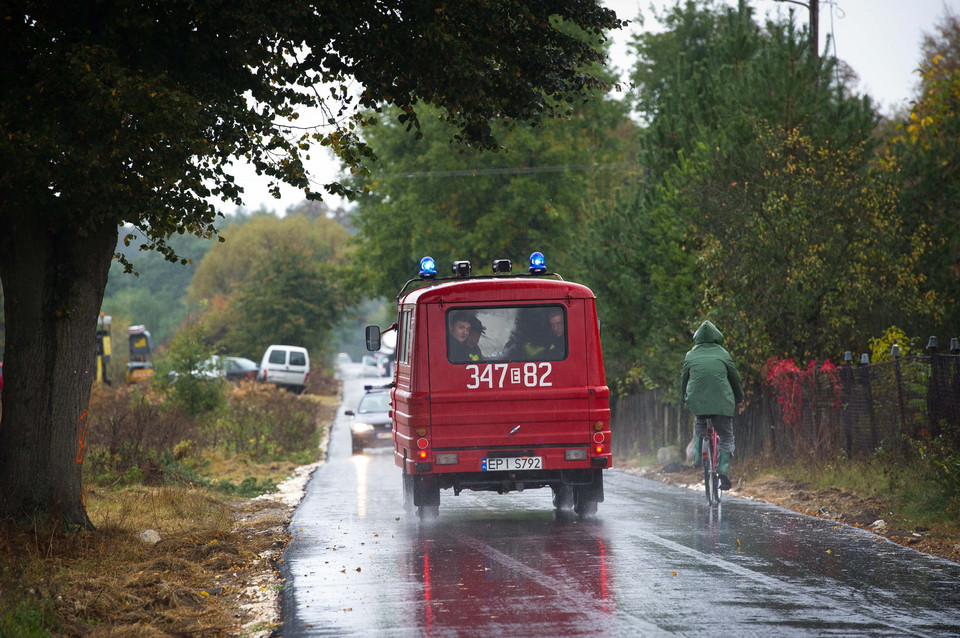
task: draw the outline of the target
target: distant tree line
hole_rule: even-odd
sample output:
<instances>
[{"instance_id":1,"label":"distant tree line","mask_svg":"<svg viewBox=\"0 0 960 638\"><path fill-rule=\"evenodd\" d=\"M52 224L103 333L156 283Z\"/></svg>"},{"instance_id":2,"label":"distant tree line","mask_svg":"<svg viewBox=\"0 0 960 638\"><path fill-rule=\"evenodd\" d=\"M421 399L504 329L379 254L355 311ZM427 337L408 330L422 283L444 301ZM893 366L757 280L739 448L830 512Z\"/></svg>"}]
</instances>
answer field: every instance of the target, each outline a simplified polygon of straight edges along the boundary
<instances>
[{"instance_id":1,"label":"distant tree line","mask_svg":"<svg viewBox=\"0 0 960 638\"><path fill-rule=\"evenodd\" d=\"M171 264L154 251L140 252L121 245L137 273L126 273L118 262L111 269L103 305L103 313L117 315L122 325L142 323L150 330L158 347L166 344L183 326L203 323L203 338L208 350L256 359L273 343L299 344L317 353L329 350L328 340L346 307L361 300L349 284L349 231L331 216L323 203L305 201L288 209L282 218L267 210L250 213L240 210L223 221L219 233L224 242L213 242L187 235L174 237L170 243L179 254L189 258L187 265ZM113 338L122 345L123 334Z\"/></svg>"}]
</instances>

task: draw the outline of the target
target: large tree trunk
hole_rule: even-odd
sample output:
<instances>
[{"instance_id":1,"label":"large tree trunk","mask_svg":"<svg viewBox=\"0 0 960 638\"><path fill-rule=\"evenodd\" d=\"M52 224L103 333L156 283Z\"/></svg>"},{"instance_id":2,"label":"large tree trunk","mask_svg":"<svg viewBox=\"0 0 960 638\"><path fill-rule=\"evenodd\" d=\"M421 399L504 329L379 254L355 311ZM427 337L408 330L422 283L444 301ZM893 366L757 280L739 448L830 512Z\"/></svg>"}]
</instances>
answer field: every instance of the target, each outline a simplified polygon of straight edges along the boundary
<instances>
[{"instance_id":1,"label":"large tree trunk","mask_svg":"<svg viewBox=\"0 0 960 638\"><path fill-rule=\"evenodd\" d=\"M3 410L0 422L0 517L8 520L38 516L74 526L93 529L82 499L81 471L87 410L94 375L96 324L118 233L116 225L108 222L79 236L75 228L52 229L41 214L13 215L15 221L3 230L12 232L0 253L0 280L3 286L5 323Z\"/></svg>"}]
</instances>

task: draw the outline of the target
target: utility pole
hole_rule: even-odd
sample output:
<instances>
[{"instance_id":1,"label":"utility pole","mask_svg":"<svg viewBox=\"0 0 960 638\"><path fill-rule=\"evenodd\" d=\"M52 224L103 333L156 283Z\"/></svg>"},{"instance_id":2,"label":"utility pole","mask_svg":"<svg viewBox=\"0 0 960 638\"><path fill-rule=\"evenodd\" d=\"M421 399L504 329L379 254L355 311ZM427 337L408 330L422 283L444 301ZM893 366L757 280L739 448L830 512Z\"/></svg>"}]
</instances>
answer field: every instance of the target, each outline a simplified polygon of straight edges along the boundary
<instances>
[{"instance_id":1,"label":"utility pole","mask_svg":"<svg viewBox=\"0 0 960 638\"><path fill-rule=\"evenodd\" d=\"M809 9L809 16L810 33L811 39L810 44L812 57L815 62L819 59L819 0L808 0L808 2L803 2L799 0L775 0L779 2L786 2L799 5Z\"/></svg>"},{"instance_id":2,"label":"utility pole","mask_svg":"<svg viewBox=\"0 0 960 638\"><path fill-rule=\"evenodd\" d=\"M819 46L819 0L809 0L810 21L809 21L811 33L811 51L814 61L817 62L819 54L818 48Z\"/></svg>"}]
</instances>

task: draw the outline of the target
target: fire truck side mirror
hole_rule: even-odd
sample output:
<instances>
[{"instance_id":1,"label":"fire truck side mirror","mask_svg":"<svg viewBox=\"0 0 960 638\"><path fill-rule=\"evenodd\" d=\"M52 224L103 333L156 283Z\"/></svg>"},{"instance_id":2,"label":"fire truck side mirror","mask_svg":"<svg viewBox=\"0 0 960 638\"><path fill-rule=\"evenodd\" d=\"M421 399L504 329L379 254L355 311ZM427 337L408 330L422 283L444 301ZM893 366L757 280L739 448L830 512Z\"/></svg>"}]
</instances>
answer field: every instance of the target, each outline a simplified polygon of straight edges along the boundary
<instances>
[{"instance_id":1,"label":"fire truck side mirror","mask_svg":"<svg viewBox=\"0 0 960 638\"><path fill-rule=\"evenodd\" d=\"M375 325L370 325L366 327L366 347L368 351L378 351L381 346L381 335L379 327Z\"/></svg>"}]
</instances>

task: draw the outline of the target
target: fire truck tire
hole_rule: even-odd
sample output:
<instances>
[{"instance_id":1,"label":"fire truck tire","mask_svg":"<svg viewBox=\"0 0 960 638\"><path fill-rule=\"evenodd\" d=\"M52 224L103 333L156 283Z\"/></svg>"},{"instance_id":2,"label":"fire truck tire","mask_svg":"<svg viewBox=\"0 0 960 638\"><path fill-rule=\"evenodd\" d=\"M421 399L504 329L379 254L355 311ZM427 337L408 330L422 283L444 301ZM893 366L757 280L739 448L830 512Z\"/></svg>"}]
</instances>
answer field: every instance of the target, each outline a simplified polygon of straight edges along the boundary
<instances>
[{"instance_id":1,"label":"fire truck tire","mask_svg":"<svg viewBox=\"0 0 960 638\"><path fill-rule=\"evenodd\" d=\"M597 501L591 498L582 496L580 497L575 496L574 510L578 516L582 517L592 515L596 513L598 508L598 504Z\"/></svg>"},{"instance_id":2,"label":"fire truck tire","mask_svg":"<svg viewBox=\"0 0 960 638\"><path fill-rule=\"evenodd\" d=\"M440 491L440 484L435 480L425 483L421 477L414 478L414 494L419 496L417 506L417 513L419 518L424 519L437 517L439 513Z\"/></svg>"},{"instance_id":3,"label":"fire truck tire","mask_svg":"<svg viewBox=\"0 0 960 638\"><path fill-rule=\"evenodd\" d=\"M574 510L577 515L581 517L592 515L597 512L598 504L595 493L591 486L576 487L573 492L574 502Z\"/></svg>"},{"instance_id":4,"label":"fire truck tire","mask_svg":"<svg viewBox=\"0 0 960 638\"><path fill-rule=\"evenodd\" d=\"M573 491L574 495L574 511L581 517L596 514L598 503L604 501L603 478L602 471L596 468L593 472L592 481L588 484L575 486Z\"/></svg>"},{"instance_id":5,"label":"fire truck tire","mask_svg":"<svg viewBox=\"0 0 960 638\"><path fill-rule=\"evenodd\" d=\"M402 479L403 483L402 485L403 493L403 507L405 512L412 512L414 509L414 477L404 472Z\"/></svg>"},{"instance_id":6,"label":"fire truck tire","mask_svg":"<svg viewBox=\"0 0 960 638\"><path fill-rule=\"evenodd\" d=\"M424 505L418 507L417 512L419 518L422 519L434 518L438 517L439 513L439 504L438 503L434 504Z\"/></svg>"},{"instance_id":7,"label":"fire truck tire","mask_svg":"<svg viewBox=\"0 0 960 638\"><path fill-rule=\"evenodd\" d=\"M563 509L571 509L574 504L573 488L562 484L561 486L552 487L553 495L553 507L558 510Z\"/></svg>"}]
</instances>

